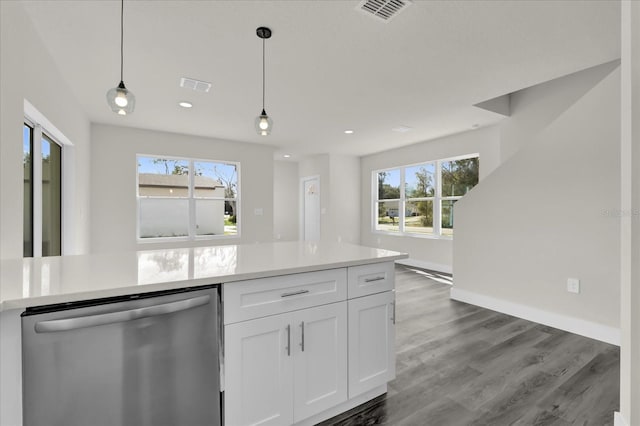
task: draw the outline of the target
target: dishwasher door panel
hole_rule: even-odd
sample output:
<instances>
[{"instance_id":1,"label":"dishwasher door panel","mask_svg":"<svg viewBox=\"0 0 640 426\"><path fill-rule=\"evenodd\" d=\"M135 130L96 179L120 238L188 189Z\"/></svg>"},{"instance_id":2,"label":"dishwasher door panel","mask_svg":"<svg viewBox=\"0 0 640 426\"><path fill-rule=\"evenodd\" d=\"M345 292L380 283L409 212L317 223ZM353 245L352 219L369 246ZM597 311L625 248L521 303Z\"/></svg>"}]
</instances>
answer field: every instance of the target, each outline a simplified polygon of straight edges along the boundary
<instances>
[{"instance_id":1,"label":"dishwasher door panel","mask_svg":"<svg viewBox=\"0 0 640 426\"><path fill-rule=\"evenodd\" d=\"M218 343L218 294L216 288L199 291L188 292L28 316L23 316L23 358L24 426L159 426L220 425L220 409ZM165 306L208 295L209 302L162 313ZM132 319L117 321L121 315ZM53 329L58 331L35 331Z\"/></svg>"}]
</instances>

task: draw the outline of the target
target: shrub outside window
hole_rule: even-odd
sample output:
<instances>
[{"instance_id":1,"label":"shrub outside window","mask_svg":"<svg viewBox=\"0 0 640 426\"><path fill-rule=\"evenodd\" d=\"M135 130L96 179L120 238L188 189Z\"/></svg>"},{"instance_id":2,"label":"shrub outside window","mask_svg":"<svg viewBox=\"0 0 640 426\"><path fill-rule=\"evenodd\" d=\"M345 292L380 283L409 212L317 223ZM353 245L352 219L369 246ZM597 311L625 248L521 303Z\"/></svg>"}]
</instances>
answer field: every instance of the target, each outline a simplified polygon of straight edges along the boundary
<instances>
[{"instance_id":1,"label":"shrub outside window","mask_svg":"<svg viewBox=\"0 0 640 426\"><path fill-rule=\"evenodd\" d=\"M376 196L374 200L374 231L403 235L420 236L453 236L454 206L456 202L478 183L479 173L479 158L476 154L468 156L422 163L390 169L374 171L373 178L376 185Z\"/></svg>"},{"instance_id":2,"label":"shrub outside window","mask_svg":"<svg viewBox=\"0 0 640 426\"><path fill-rule=\"evenodd\" d=\"M239 189L239 164L231 162L137 155L138 171L137 175L138 215L138 239L145 240L163 238L200 239L204 238L233 237L239 235L238 211Z\"/></svg>"}]
</instances>

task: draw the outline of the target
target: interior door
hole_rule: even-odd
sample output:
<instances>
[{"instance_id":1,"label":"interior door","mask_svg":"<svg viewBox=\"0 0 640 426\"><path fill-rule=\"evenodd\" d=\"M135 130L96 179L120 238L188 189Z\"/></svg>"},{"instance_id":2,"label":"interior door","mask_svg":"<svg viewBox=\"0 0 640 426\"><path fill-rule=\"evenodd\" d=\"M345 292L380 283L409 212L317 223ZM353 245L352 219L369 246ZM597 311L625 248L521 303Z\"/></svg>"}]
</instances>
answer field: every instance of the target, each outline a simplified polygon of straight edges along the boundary
<instances>
[{"instance_id":1,"label":"interior door","mask_svg":"<svg viewBox=\"0 0 640 426\"><path fill-rule=\"evenodd\" d=\"M302 208L303 234L304 241L318 241L320 238L320 182L319 177L315 176L316 177L310 177L302 178L302 188L303 192L302 196L303 204Z\"/></svg>"}]
</instances>

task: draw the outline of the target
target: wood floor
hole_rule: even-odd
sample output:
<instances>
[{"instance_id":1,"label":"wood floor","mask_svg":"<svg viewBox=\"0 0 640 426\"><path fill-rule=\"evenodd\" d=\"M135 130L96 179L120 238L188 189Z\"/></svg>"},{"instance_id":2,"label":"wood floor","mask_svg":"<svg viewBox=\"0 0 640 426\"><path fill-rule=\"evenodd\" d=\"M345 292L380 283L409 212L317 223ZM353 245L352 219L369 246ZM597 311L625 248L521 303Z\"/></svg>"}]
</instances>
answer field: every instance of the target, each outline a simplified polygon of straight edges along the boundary
<instances>
[{"instance_id":1,"label":"wood floor","mask_svg":"<svg viewBox=\"0 0 640 426\"><path fill-rule=\"evenodd\" d=\"M402 266L396 266L397 320L396 324L397 378L389 384L387 394L321 424L325 426L380 425L452 426L479 425L501 426L506 425L578 425L601 426L613 424L613 413L619 409L619 348L611 345L471 305L449 300L450 276Z\"/></svg>"}]
</instances>

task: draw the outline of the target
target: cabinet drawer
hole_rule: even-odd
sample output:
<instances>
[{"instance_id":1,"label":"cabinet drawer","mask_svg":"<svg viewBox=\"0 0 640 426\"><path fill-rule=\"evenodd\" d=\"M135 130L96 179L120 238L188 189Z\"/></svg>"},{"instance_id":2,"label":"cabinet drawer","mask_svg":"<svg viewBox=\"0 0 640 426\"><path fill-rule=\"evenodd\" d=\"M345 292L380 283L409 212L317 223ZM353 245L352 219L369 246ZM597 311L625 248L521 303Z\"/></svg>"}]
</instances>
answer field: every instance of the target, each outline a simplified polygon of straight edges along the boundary
<instances>
[{"instance_id":1,"label":"cabinet drawer","mask_svg":"<svg viewBox=\"0 0 640 426\"><path fill-rule=\"evenodd\" d=\"M346 268L328 270L233 282L224 285L224 323L228 324L314 306L346 300L347 294L347 273Z\"/></svg>"},{"instance_id":2,"label":"cabinet drawer","mask_svg":"<svg viewBox=\"0 0 640 426\"><path fill-rule=\"evenodd\" d=\"M348 299L382 292L392 290L394 287L395 271L394 262L385 262L358 266L348 268Z\"/></svg>"}]
</instances>

